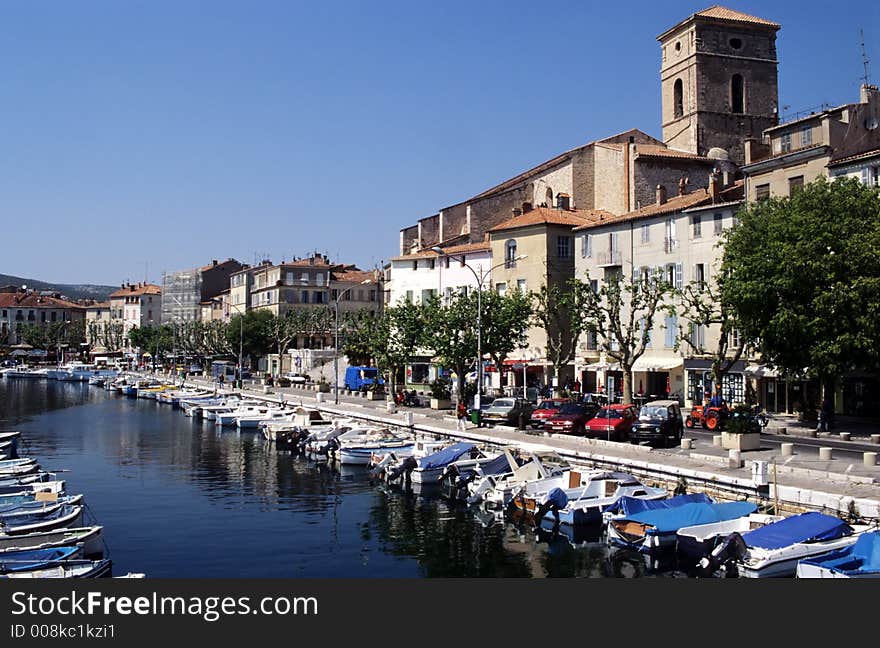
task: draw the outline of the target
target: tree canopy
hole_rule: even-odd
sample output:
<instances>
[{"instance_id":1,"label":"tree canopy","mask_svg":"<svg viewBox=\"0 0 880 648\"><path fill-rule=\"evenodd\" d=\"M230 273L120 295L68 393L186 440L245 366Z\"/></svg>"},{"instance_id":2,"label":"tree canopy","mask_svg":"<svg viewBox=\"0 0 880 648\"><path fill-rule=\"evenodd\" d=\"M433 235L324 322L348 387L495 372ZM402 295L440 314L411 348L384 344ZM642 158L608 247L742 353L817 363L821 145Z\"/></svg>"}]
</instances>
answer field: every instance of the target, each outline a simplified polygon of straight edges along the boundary
<instances>
[{"instance_id":1,"label":"tree canopy","mask_svg":"<svg viewBox=\"0 0 880 648\"><path fill-rule=\"evenodd\" d=\"M757 341L764 361L794 376L805 372L820 379L827 387L850 368L876 368L880 347L880 192L852 179L829 181L821 178L786 198L773 198L752 204L740 212L738 226L727 231L722 269L725 275L724 299L735 308L744 335Z\"/></svg>"}]
</instances>

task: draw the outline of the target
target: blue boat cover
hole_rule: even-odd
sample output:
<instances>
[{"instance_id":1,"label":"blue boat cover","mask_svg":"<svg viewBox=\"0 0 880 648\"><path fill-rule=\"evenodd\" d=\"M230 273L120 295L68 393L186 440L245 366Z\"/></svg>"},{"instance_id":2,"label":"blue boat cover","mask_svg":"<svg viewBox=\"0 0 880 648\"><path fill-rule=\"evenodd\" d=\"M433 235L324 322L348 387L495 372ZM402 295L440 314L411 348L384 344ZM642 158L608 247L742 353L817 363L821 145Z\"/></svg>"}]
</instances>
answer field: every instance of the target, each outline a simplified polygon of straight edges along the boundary
<instances>
[{"instance_id":1,"label":"blue boat cover","mask_svg":"<svg viewBox=\"0 0 880 648\"><path fill-rule=\"evenodd\" d=\"M746 533L742 537L747 546L768 549L777 549L797 543L829 540L851 535L853 530L846 522L835 517L816 512L809 512L787 518Z\"/></svg>"},{"instance_id":2,"label":"blue boat cover","mask_svg":"<svg viewBox=\"0 0 880 648\"><path fill-rule=\"evenodd\" d=\"M607 510L615 513L619 513L627 517L644 511L662 509L669 509L691 503L702 503L709 504L713 501L704 493L682 495L663 500L650 500L627 496L623 496L611 507Z\"/></svg>"},{"instance_id":3,"label":"blue boat cover","mask_svg":"<svg viewBox=\"0 0 880 648\"><path fill-rule=\"evenodd\" d=\"M43 567L57 561L68 559L78 552L78 546L67 547L14 551L3 552L0 556L0 572L25 571Z\"/></svg>"},{"instance_id":4,"label":"blue boat cover","mask_svg":"<svg viewBox=\"0 0 880 648\"><path fill-rule=\"evenodd\" d=\"M507 473L511 471L506 455L502 453L500 456L486 463L483 463L480 467L483 475L497 475Z\"/></svg>"},{"instance_id":5,"label":"blue boat cover","mask_svg":"<svg viewBox=\"0 0 880 648\"><path fill-rule=\"evenodd\" d=\"M825 568L840 573L855 575L864 574L880 574L880 531L873 531L861 535L854 545L849 547L824 554L801 562Z\"/></svg>"},{"instance_id":6,"label":"blue boat cover","mask_svg":"<svg viewBox=\"0 0 880 648\"><path fill-rule=\"evenodd\" d=\"M689 503L670 509L661 509L642 512L626 518L628 520L654 527L655 533L665 533L674 532L683 527L720 522L730 520L749 515L757 510L757 505L750 502L739 501L712 504L700 503Z\"/></svg>"},{"instance_id":7,"label":"blue boat cover","mask_svg":"<svg viewBox=\"0 0 880 648\"><path fill-rule=\"evenodd\" d=\"M561 510L566 507L568 503L568 497L564 490L557 487L549 491L547 495L544 503L548 503L552 504Z\"/></svg>"},{"instance_id":8,"label":"blue boat cover","mask_svg":"<svg viewBox=\"0 0 880 648\"><path fill-rule=\"evenodd\" d=\"M419 467L423 470L427 470L437 468L441 468L459 459L465 454L475 447L475 444L466 442L459 442L423 458L419 462Z\"/></svg>"}]
</instances>

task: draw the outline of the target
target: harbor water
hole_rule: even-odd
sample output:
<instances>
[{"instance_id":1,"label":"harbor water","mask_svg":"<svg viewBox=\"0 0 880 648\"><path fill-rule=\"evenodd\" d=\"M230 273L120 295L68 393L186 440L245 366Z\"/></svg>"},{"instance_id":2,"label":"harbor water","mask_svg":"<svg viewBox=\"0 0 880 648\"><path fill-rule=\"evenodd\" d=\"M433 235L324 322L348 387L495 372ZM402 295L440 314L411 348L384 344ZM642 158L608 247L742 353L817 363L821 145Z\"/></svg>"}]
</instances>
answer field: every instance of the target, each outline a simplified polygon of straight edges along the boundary
<instances>
[{"instance_id":1,"label":"harbor water","mask_svg":"<svg viewBox=\"0 0 880 648\"><path fill-rule=\"evenodd\" d=\"M63 470L68 493L83 493L93 522L102 525L114 573L143 572L149 577L528 577L629 577L670 575L655 569L640 556L609 551L596 531L588 530L575 537L554 530L534 530L532 526L446 501L437 495L408 492L372 482L365 467L337 467L278 451L259 434L218 428L210 421L186 418L182 412L150 400L132 399L82 383L0 379L0 431L21 430L20 456L34 456L46 470Z\"/></svg>"}]
</instances>

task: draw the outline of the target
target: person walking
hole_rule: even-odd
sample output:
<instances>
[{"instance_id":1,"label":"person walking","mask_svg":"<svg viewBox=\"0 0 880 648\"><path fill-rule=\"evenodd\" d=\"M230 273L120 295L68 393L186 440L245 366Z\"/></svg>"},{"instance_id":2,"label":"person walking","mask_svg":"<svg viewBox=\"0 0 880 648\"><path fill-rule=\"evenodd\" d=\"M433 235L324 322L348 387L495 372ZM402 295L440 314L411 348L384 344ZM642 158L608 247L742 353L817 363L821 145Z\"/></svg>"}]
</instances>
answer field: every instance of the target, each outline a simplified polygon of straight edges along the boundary
<instances>
[{"instance_id":1,"label":"person walking","mask_svg":"<svg viewBox=\"0 0 880 648\"><path fill-rule=\"evenodd\" d=\"M822 402L819 414L819 424L817 428L817 431L829 432L831 427L831 418L833 414L833 406L830 399L826 396Z\"/></svg>"},{"instance_id":2,"label":"person walking","mask_svg":"<svg viewBox=\"0 0 880 648\"><path fill-rule=\"evenodd\" d=\"M467 408L463 400L459 400L457 407L457 430L462 431L466 431L467 417Z\"/></svg>"}]
</instances>

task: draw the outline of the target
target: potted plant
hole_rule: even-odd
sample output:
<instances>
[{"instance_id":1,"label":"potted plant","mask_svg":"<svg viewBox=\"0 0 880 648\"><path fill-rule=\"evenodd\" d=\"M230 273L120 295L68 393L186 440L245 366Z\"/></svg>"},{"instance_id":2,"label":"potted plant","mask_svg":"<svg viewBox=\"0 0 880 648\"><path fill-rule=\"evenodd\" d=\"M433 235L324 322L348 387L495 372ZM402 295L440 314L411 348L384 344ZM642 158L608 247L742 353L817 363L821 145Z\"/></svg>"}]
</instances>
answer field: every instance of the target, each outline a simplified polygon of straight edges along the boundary
<instances>
[{"instance_id":1,"label":"potted plant","mask_svg":"<svg viewBox=\"0 0 880 648\"><path fill-rule=\"evenodd\" d=\"M757 424L750 406L742 404L733 407L724 430L721 432L722 440L722 447L726 449L747 450L756 450L760 448L761 426Z\"/></svg>"},{"instance_id":2,"label":"potted plant","mask_svg":"<svg viewBox=\"0 0 880 648\"><path fill-rule=\"evenodd\" d=\"M431 392L430 407L435 410L450 409L452 405L451 400L451 392L448 379L443 378L438 378L430 384Z\"/></svg>"},{"instance_id":3,"label":"potted plant","mask_svg":"<svg viewBox=\"0 0 880 648\"><path fill-rule=\"evenodd\" d=\"M385 397L385 390L383 385L376 382L374 382L367 386L366 397L369 400L377 401L378 400L383 400Z\"/></svg>"}]
</instances>

